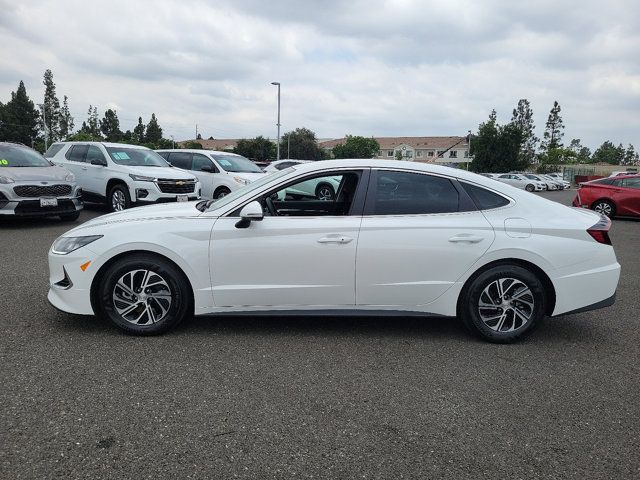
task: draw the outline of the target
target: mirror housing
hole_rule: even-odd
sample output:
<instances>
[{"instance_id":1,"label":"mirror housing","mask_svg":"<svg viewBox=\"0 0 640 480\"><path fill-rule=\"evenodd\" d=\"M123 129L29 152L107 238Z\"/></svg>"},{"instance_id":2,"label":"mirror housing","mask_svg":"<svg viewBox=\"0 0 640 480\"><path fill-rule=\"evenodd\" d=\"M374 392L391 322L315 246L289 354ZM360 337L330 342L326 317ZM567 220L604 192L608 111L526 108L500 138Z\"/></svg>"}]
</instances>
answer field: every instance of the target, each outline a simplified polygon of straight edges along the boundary
<instances>
[{"instance_id":1,"label":"mirror housing","mask_svg":"<svg viewBox=\"0 0 640 480\"><path fill-rule=\"evenodd\" d=\"M107 162L104 160L96 159L92 159L90 163L93 165L103 166L107 166Z\"/></svg>"},{"instance_id":2,"label":"mirror housing","mask_svg":"<svg viewBox=\"0 0 640 480\"><path fill-rule=\"evenodd\" d=\"M202 165L200 170L206 172L213 173L213 169L211 165L205 165L207 164L203 165Z\"/></svg>"},{"instance_id":3,"label":"mirror housing","mask_svg":"<svg viewBox=\"0 0 640 480\"><path fill-rule=\"evenodd\" d=\"M253 201L241 208L240 215L241 219L234 225L238 228L248 228L252 221L261 221L264 217L264 213L261 204L257 201Z\"/></svg>"}]
</instances>

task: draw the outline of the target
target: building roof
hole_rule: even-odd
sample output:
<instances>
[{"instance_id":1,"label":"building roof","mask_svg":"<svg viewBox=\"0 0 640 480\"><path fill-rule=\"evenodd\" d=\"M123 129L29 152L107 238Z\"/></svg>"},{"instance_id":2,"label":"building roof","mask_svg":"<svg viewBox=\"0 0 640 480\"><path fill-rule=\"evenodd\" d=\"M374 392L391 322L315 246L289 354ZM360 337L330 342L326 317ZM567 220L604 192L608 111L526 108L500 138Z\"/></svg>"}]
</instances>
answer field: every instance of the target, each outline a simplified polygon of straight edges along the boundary
<instances>
[{"instance_id":1,"label":"building roof","mask_svg":"<svg viewBox=\"0 0 640 480\"><path fill-rule=\"evenodd\" d=\"M195 139L191 140L185 140L177 143L182 147L187 142L195 142L200 143L205 150L219 150L217 151L230 150L235 148L239 140L240 139Z\"/></svg>"},{"instance_id":2,"label":"building roof","mask_svg":"<svg viewBox=\"0 0 640 480\"><path fill-rule=\"evenodd\" d=\"M466 147L466 137L456 136L430 137L373 137L379 144L381 150L392 149L400 145L408 145L416 149L447 149L460 142L459 147ZM340 138L318 142L319 146L324 149L330 149L341 143L345 143L346 138Z\"/></svg>"}]
</instances>

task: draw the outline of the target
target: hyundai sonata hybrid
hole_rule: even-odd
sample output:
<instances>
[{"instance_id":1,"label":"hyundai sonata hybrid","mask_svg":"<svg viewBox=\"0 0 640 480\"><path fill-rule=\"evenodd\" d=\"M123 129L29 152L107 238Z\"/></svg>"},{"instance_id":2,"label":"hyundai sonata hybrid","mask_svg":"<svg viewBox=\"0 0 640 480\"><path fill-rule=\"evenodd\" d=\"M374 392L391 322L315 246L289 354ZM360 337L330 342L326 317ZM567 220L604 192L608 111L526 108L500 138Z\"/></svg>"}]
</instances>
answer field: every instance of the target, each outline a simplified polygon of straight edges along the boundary
<instances>
[{"instance_id":1,"label":"hyundai sonata hybrid","mask_svg":"<svg viewBox=\"0 0 640 480\"><path fill-rule=\"evenodd\" d=\"M190 315L264 313L402 315L459 317L470 330L493 342L511 342L531 331L543 318L613 305L620 269L608 234L610 219L591 211L563 206L517 188L469 172L430 164L356 159L304 163L264 177L220 199L137 208L92 219L55 240L49 254L50 278L49 301L58 309L75 314L98 315L131 334L148 335L166 331ZM301 182L340 179L334 199L299 194Z\"/></svg>"}]
</instances>

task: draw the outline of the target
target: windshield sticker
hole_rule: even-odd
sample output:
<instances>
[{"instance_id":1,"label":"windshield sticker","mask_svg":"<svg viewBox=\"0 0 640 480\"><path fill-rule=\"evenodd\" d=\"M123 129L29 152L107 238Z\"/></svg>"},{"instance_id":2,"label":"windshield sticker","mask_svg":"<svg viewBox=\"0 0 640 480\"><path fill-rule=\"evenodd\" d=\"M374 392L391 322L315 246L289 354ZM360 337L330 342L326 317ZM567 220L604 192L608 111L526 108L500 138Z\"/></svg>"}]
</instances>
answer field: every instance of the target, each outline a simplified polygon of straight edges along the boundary
<instances>
[{"instance_id":1,"label":"windshield sticker","mask_svg":"<svg viewBox=\"0 0 640 480\"><path fill-rule=\"evenodd\" d=\"M5 159L0 159L0 166L7 166L9 165L9 161Z\"/></svg>"},{"instance_id":2,"label":"windshield sticker","mask_svg":"<svg viewBox=\"0 0 640 480\"><path fill-rule=\"evenodd\" d=\"M113 152L111 155L117 160L129 160L130 158L126 152Z\"/></svg>"},{"instance_id":3,"label":"windshield sticker","mask_svg":"<svg viewBox=\"0 0 640 480\"><path fill-rule=\"evenodd\" d=\"M222 166L227 167L231 167L232 165L232 163L225 159L218 159L218 161Z\"/></svg>"}]
</instances>

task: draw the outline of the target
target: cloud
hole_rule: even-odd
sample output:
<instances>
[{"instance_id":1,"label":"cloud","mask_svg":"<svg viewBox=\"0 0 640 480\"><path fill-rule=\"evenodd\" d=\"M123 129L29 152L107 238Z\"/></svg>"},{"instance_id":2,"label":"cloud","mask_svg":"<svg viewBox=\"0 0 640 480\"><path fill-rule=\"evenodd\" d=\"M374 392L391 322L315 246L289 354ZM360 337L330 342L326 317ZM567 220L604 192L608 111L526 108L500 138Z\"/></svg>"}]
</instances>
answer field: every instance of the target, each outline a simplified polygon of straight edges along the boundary
<instances>
[{"instance_id":1,"label":"cloud","mask_svg":"<svg viewBox=\"0 0 640 480\"><path fill-rule=\"evenodd\" d=\"M495 107L501 121L508 121L519 97L531 100L539 136L554 99L562 104L567 138L578 137L593 148L605 140L640 144L637 115L640 66L638 61L640 5L632 1L540 1L534 2L441 0L437 1L277 1L248 0L127 2L119 0L94 4L75 0L10 2L0 0L0 60L4 71L0 78L0 100L5 101L22 78L34 100L42 96L42 74L47 67L53 70L59 96L68 95L77 126L81 124L89 104L97 105L100 112L117 105L123 128L133 128L139 115L146 122L153 111L167 134L180 138L193 138L196 122L205 137L275 136L276 89L269 82L282 82L282 120L284 131L306 125L321 137L341 136L347 133L367 135L459 135L477 127Z\"/></svg>"}]
</instances>

